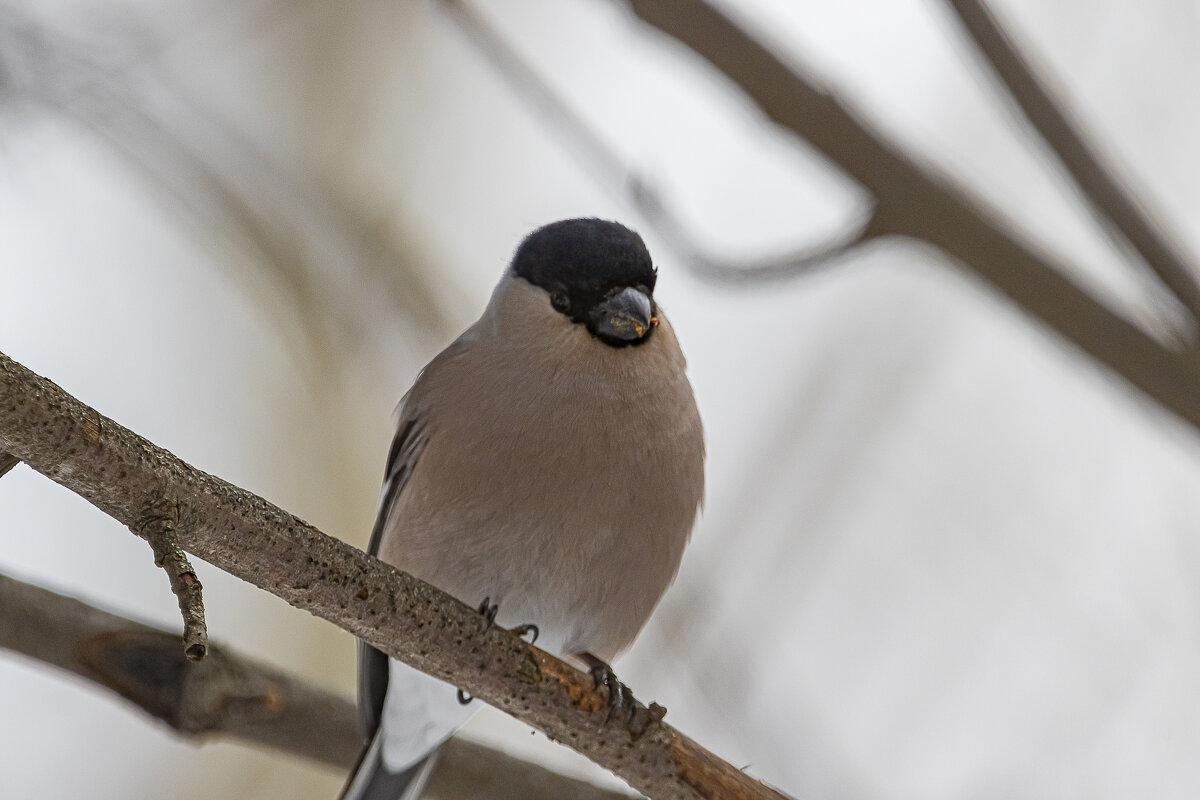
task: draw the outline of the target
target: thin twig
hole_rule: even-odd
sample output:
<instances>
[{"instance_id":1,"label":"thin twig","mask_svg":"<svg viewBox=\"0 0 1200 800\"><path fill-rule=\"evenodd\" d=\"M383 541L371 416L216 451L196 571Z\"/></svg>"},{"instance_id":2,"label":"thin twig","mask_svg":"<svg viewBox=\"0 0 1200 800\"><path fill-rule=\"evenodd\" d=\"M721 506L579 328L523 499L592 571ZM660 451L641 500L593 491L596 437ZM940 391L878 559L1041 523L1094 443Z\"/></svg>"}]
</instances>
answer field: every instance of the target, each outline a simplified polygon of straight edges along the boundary
<instances>
[{"instance_id":1,"label":"thin twig","mask_svg":"<svg viewBox=\"0 0 1200 800\"><path fill-rule=\"evenodd\" d=\"M680 256L682 261L699 277L728 284L749 286L765 282L791 278L834 266L880 237L874 229L875 216L873 205L866 217L841 235L802 251L753 260L720 259L698 249L695 241L664 204L660 196L635 179L631 179L631 191L641 212L661 236Z\"/></svg>"},{"instance_id":2,"label":"thin twig","mask_svg":"<svg viewBox=\"0 0 1200 800\"><path fill-rule=\"evenodd\" d=\"M481 615L455 598L320 531L265 500L195 468L79 402L55 385L0 353L0 449L12 452L35 470L76 493L113 518L136 529L167 500L179 544L198 557L352 633L383 652L466 691L576 750L655 800L714 797L780 800L785 797L704 749L659 719L639 731L607 723L607 691L597 690L592 677L498 627L486 625Z\"/></svg>"},{"instance_id":3,"label":"thin twig","mask_svg":"<svg viewBox=\"0 0 1200 800\"><path fill-rule=\"evenodd\" d=\"M1200 282L1194 269L1187 264L1178 246L1148 214L1128 184L1117 179L1085 137L1062 98L1054 98L983 0L945 0L966 32L1006 87L1022 113L1054 151L1086 200L1116 228L1105 226L1106 231L1131 245L1188 312L1192 322L1191 339L1195 340L1195 326L1200 320Z\"/></svg>"},{"instance_id":4,"label":"thin twig","mask_svg":"<svg viewBox=\"0 0 1200 800\"><path fill-rule=\"evenodd\" d=\"M946 175L916 161L868 125L842 101L808 76L790 55L786 63L728 17L703 0L630 0L631 7L643 21L685 44L745 92L771 121L801 136L878 198L873 226L877 236L892 234L926 241L954 259L962 267L986 281L1034 317L1195 428L1200 429L1200 371L1071 280L1068 270L1021 241L999 214Z\"/></svg>"},{"instance_id":5,"label":"thin twig","mask_svg":"<svg viewBox=\"0 0 1200 800\"><path fill-rule=\"evenodd\" d=\"M0 648L19 653L82 677L116 693L181 734L203 741L210 735L222 735L251 744L265 746L346 771L354 762L361 744L357 710L349 699L309 685L299 678L214 644L206 661L193 665L179 654L176 635L97 608L73 598L0 574ZM425 796L448 800L630 800L628 795L575 780L485 746L456 737L445 744Z\"/></svg>"},{"instance_id":6,"label":"thin twig","mask_svg":"<svg viewBox=\"0 0 1200 800\"><path fill-rule=\"evenodd\" d=\"M20 463L20 460L14 456L6 452L0 452L0 477L2 477Z\"/></svg>"},{"instance_id":7,"label":"thin twig","mask_svg":"<svg viewBox=\"0 0 1200 800\"><path fill-rule=\"evenodd\" d=\"M184 624L183 641L185 656L192 661L201 661L208 651L207 633L201 583L180 544L176 532L176 517L178 510L169 499L162 497L150 503L134 531L149 542L154 554L155 564L167 573L172 591L176 595Z\"/></svg>"},{"instance_id":8,"label":"thin twig","mask_svg":"<svg viewBox=\"0 0 1200 800\"><path fill-rule=\"evenodd\" d=\"M614 192L633 205L680 256L683 263L701 278L721 283L742 284L793 277L835 264L875 237L871 226L873 207L862 214L864 220L851 226L848 232L795 251L748 259L732 259L715 256L707 250L674 213L659 191L599 136L593 128L504 38L470 3L463 0L440 0L440 5L519 97L530 104L539 117L557 129L562 138L576 148L581 160L599 180L609 185Z\"/></svg>"}]
</instances>

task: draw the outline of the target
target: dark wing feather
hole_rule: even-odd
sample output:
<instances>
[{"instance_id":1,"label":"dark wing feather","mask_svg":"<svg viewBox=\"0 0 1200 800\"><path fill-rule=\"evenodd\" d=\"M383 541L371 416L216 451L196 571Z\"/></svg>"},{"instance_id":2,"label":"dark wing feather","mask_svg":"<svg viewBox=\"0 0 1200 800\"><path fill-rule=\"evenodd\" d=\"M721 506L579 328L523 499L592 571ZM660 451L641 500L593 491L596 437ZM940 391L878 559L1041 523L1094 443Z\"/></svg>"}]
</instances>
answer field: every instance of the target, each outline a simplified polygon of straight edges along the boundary
<instances>
[{"instance_id":1,"label":"dark wing feather","mask_svg":"<svg viewBox=\"0 0 1200 800\"><path fill-rule=\"evenodd\" d=\"M408 481L425 441L420 416L406 408L390 448L387 461L380 505L368 548L370 555L378 555L381 538L397 498ZM368 741L374 736L379 724L388 685L388 659L385 654L360 640L358 644L358 695L360 715Z\"/></svg>"}]
</instances>

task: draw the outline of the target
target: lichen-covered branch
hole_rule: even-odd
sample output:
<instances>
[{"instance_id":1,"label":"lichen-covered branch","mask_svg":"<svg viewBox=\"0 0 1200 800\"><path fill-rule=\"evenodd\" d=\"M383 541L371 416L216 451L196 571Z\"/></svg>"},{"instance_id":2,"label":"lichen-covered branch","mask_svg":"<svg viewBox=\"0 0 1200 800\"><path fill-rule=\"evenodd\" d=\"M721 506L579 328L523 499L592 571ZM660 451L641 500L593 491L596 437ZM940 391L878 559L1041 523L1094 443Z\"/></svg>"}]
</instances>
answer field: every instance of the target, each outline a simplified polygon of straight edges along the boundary
<instances>
[{"instance_id":1,"label":"lichen-covered branch","mask_svg":"<svg viewBox=\"0 0 1200 800\"><path fill-rule=\"evenodd\" d=\"M216 645L202 665L191 663L179 652L176 635L94 607L76 599L0 574L0 646L75 674L115 692L180 733L194 737L221 735L306 758L343 770L352 766L361 743L356 707L350 700L311 686L300 679ZM433 777L426 789L426 798L448 800L628 800L628 795L577 781L465 739L452 739L444 746Z\"/></svg>"},{"instance_id":2,"label":"lichen-covered branch","mask_svg":"<svg viewBox=\"0 0 1200 800\"><path fill-rule=\"evenodd\" d=\"M0 353L0 450L7 451L127 526L136 526L164 500L174 505L177 541L186 551L348 631L391 656L461 688L588 757L652 798L738 797L777 800L785 797L726 763L662 721L653 722L638 736L618 724L605 725L607 694L596 691L590 676L486 622L475 610L431 586L333 538L257 496L199 470L79 402L55 385Z\"/></svg>"},{"instance_id":3,"label":"lichen-covered branch","mask_svg":"<svg viewBox=\"0 0 1200 800\"><path fill-rule=\"evenodd\" d=\"M1019 307L1192 426L1200 429L1200 371L1187 355L1175 352L1117 313L1071 279L1067 270L1025 243L1001 221L1001 215L944 174L914 160L800 68L793 56L785 62L739 25L704 0L628 0L637 17L688 47L745 92L773 123L805 139L877 198L872 228L874 236L903 236L931 244L1016 303Z\"/></svg>"}]
</instances>

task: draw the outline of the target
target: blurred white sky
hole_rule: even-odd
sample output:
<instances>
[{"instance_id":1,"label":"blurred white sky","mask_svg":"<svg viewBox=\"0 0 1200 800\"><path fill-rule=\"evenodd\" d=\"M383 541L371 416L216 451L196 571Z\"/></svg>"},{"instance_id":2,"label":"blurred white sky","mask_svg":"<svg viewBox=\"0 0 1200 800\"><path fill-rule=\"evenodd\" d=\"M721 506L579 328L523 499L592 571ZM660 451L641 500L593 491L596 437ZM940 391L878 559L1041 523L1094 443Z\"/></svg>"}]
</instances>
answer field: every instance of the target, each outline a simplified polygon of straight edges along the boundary
<instances>
[{"instance_id":1,"label":"blurred white sky","mask_svg":"<svg viewBox=\"0 0 1200 800\"><path fill-rule=\"evenodd\" d=\"M547 220L586 214L620 219L643 232L661 267L659 295L680 334L709 432L708 504L678 582L619 670L641 698L666 704L672 722L729 760L803 798L1191 798L1200 793L1200 537L1200 439L1045 334L973 281L917 249L880 250L815 276L758 290L706 286L517 98L432 2L162 3L0 2L0 262L0 349L130 428L362 547L367 539L395 404L423 362L477 315L519 237ZM701 239L723 255L760 255L834 231L854 208L855 194L801 146L765 128L743 100L705 67L607 2L477 2L618 152L662 186ZM1123 266L1059 177L1044 147L1029 142L938 2L757 2L738 5L750 20L908 146L969 184L1086 272L1086 279L1146 321L1162 310L1154 289ZM1200 15L1192 3L1005 1L997 10L1068 92L1072 105L1192 252L1200 251L1200 113L1193 88L1200 69ZM0 797L334 797L343 777L298 761L218 743L195 749L101 693L0 653ZM146 545L72 495L21 467L0 481L0 569L146 620L177 626L174 600ZM351 637L201 563L212 637L351 693ZM473 735L573 770L579 761L489 709L472 726ZM240 217L217 201L234 196L252 208ZM270 234L252 247L247 229Z\"/></svg>"}]
</instances>

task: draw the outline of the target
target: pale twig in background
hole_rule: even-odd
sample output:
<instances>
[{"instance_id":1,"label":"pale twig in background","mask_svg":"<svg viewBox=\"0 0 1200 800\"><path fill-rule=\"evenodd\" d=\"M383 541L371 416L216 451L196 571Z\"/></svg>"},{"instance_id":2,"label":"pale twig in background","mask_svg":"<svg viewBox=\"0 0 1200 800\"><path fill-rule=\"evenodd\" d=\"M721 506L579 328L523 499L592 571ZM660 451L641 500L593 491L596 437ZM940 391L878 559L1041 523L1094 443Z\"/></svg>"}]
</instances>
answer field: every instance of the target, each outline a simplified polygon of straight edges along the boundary
<instances>
[{"instance_id":1,"label":"pale twig in background","mask_svg":"<svg viewBox=\"0 0 1200 800\"><path fill-rule=\"evenodd\" d=\"M682 222L652 183L632 167L590 127L587 123L469 2L462 0L441 0L440 5L515 92L525 101L576 150L597 179L609 185L644 216L690 270L703 279L732 284L743 284L794 277L836 264L875 239L873 204L869 201L860 219L826 241L781 254L735 259L719 257L706 250Z\"/></svg>"},{"instance_id":2,"label":"pale twig in background","mask_svg":"<svg viewBox=\"0 0 1200 800\"><path fill-rule=\"evenodd\" d=\"M416 341L437 342L451 334L449 315L431 288L438 273L391 240L386 230L363 219L363 210L348 207L337 192L309 174L301 174L209 104L162 62L163 54L179 43L155 32L107 28L95 41L68 34L14 4L4 4L0 34L7 53L0 78L10 101L19 101L27 113L49 113L74 123L116 153L152 189L168 200L178 219L202 232L208 242L214 229L223 235L214 241L257 256L251 260L271 277L274 290L262 309L278 313L287 308L303 325L311 346L329 372L340 360L334 355L379 337L378 320L402 323L405 334ZM207 43L209 49L229 48L247 30L258 29L266 13L300 13L304 7L267 1L218 30L216 25L183 27L187 39L223 35L222 41ZM341 334L342 342L330 342L329 331ZM213 258L214 265L229 263L229 259Z\"/></svg>"}]
</instances>

